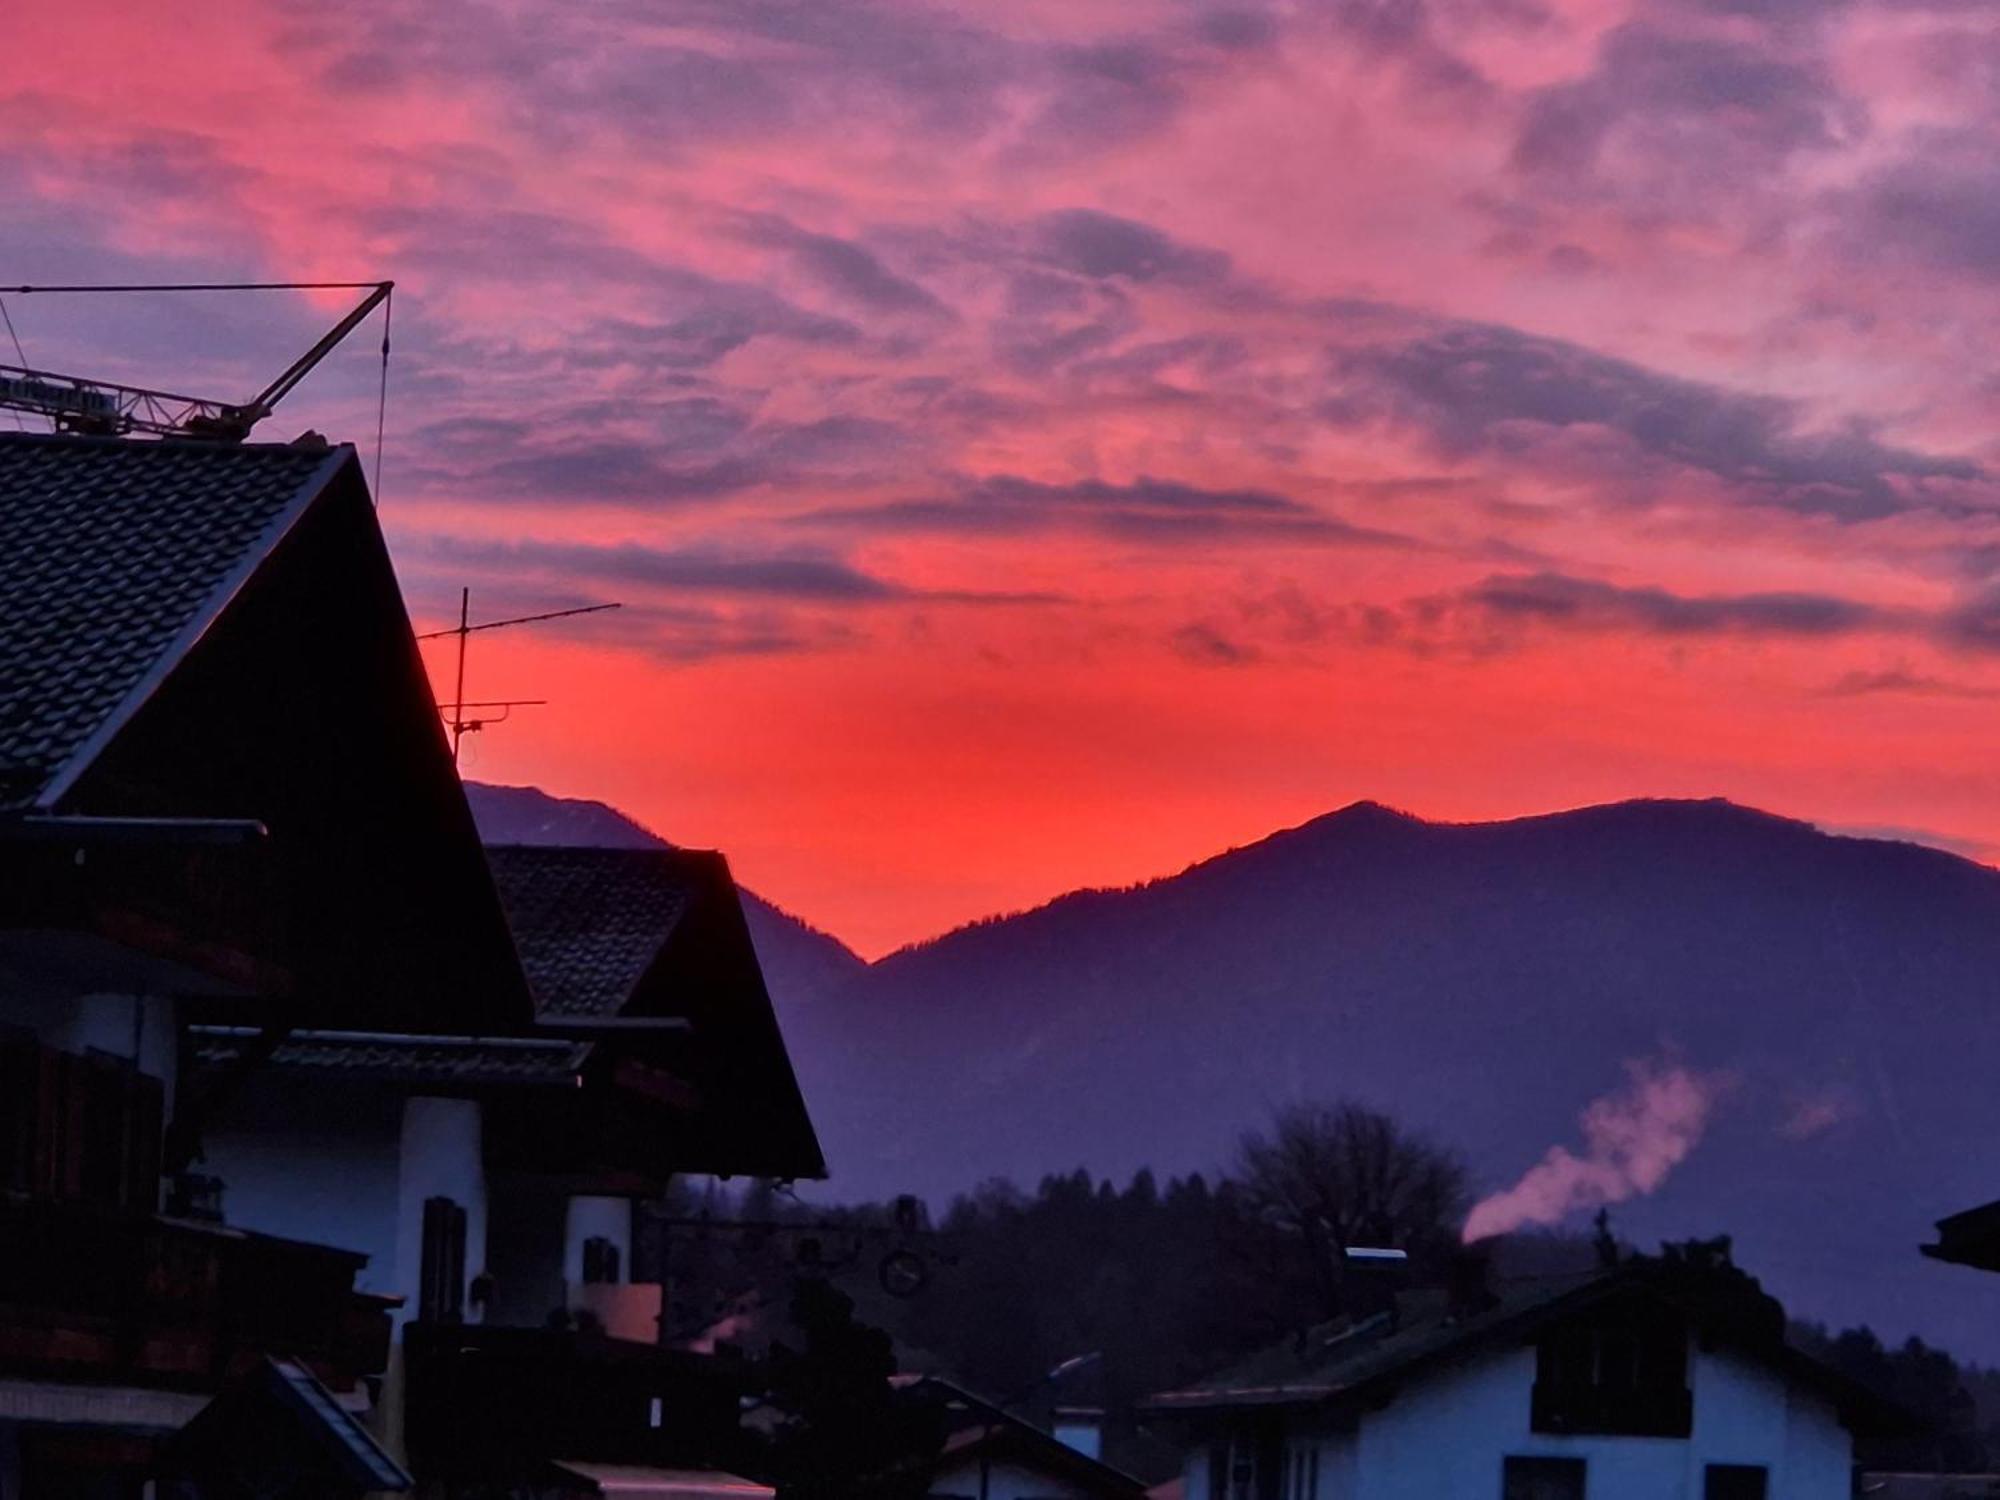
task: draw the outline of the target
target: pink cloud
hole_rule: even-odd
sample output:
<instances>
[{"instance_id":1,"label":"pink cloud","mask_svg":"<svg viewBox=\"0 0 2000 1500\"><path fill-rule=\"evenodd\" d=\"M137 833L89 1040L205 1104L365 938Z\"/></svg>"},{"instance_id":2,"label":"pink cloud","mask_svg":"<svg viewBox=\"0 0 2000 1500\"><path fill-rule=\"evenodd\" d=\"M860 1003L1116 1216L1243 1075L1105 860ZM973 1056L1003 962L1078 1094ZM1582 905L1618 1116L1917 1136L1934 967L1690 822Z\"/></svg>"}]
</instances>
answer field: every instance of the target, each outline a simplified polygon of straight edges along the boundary
<instances>
[{"instance_id":1,"label":"pink cloud","mask_svg":"<svg viewBox=\"0 0 2000 1500\"><path fill-rule=\"evenodd\" d=\"M1859 1106L1846 1091L1830 1090L1796 1097L1790 1101L1787 1114L1778 1126L1778 1133L1783 1139L1794 1142L1803 1142L1821 1135L1859 1113Z\"/></svg>"},{"instance_id":2,"label":"pink cloud","mask_svg":"<svg viewBox=\"0 0 2000 1500\"><path fill-rule=\"evenodd\" d=\"M2000 307L1983 191L1995 136L1968 12L1859 0L1784 25L1667 0L1364 4L691 0L592 8L535 0L358 0L337 15L277 0L221 0L184 16L129 1L13 17L0 62L0 280L394 275L399 280L384 511L414 608L442 614L462 584L524 608L630 594L619 621L487 648L493 693L563 692L564 709L483 743L486 774L620 799L652 824L731 849L749 881L875 950L1075 884L1141 878L1361 795L1467 818L1637 793L1728 794L1843 825L1928 827L2000 843L1985 767L2000 518L1987 331ZM258 388L331 319L330 303L87 304L8 299L35 360L235 398ZM268 430L372 437L375 364L365 337L326 363ZM1952 681L1957 694L1823 691L1879 672L1887 648L1909 681Z\"/></svg>"}]
</instances>

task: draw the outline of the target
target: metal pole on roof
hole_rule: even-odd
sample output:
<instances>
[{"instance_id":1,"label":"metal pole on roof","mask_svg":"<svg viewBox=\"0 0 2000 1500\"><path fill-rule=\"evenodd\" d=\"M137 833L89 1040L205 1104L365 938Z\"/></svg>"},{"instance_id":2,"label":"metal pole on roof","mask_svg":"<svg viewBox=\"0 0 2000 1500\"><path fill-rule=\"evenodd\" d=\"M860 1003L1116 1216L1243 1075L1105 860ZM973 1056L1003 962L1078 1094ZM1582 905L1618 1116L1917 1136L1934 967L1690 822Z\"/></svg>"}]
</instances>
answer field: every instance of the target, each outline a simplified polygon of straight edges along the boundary
<instances>
[{"instance_id":1,"label":"metal pole on roof","mask_svg":"<svg viewBox=\"0 0 2000 1500\"><path fill-rule=\"evenodd\" d=\"M623 607L620 601L537 613L474 624L469 621L469 587L462 587L460 620L455 627L420 634L415 638L420 641L452 636L457 640L454 695L449 705L439 704L440 709L450 708L448 724L453 764L458 764L462 735L498 720L466 719L465 708L472 707L508 708L543 704L547 700L491 700L472 705L463 698L468 636L474 632L613 610Z\"/></svg>"},{"instance_id":2,"label":"metal pole on roof","mask_svg":"<svg viewBox=\"0 0 2000 1500\"><path fill-rule=\"evenodd\" d=\"M464 730L463 703L465 664L469 624L469 585L461 589L461 616L457 632L456 679L451 721L451 743L453 763L458 764L460 741Z\"/></svg>"}]
</instances>

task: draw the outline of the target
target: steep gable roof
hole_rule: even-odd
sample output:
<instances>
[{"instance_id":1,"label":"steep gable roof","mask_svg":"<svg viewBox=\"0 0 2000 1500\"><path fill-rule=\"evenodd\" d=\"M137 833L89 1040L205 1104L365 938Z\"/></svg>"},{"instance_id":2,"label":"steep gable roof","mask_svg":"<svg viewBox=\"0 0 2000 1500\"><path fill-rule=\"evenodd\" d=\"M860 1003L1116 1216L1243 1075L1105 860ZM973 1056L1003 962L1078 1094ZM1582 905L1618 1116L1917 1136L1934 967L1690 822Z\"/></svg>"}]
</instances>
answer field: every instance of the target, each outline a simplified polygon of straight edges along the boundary
<instances>
[{"instance_id":1,"label":"steep gable roof","mask_svg":"<svg viewBox=\"0 0 2000 1500\"><path fill-rule=\"evenodd\" d=\"M0 438L0 717L0 822L39 842L0 842L0 888L115 826L139 832L225 822L255 838L258 877L218 890L207 860L187 854L167 873L148 865L120 884L103 859L80 859L63 926L143 952L205 950L226 937L214 966L255 980L232 994L205 994L190 1020L476 1035L504 1033L530 1023L534 1012L434 702L426 672L355 449L16 436Z\"/></svg>"},{"instance_id":2,"label":"steep gable roof","mask_svg":"<svg viewBox=\"0 0 2000 1500\"><path fill-rule=\"evenodd\" d=\"M624 1011L651 965L687 915L692 895L688 861L676 851L529 846L492 846L487 854L541 1015L611 1017Z\"/></svg>"},{"instance_id":3,"label":"steep gable roof","mask_svg":"<svg viewBox=\"0 0 2000 1500\"><path fill-rule=\"evenodd\" d=\"M60 794L214 619L228 599L337 470L344 452L288 446L158 443L8 433L0 436L0 685L0 810L47 804Z\"/></svg>"},{"instance_id":4,"label":"steep gable roof","mask_svg":"<svg viewBox=\"0 0 2000 1500\"><path fill-rule=\"evenodd\" d=\"M746 924L739 892L724 857L715 851L496 845L486 851L544 1031L597 1039L592 1065L637 1096L663 1075L688 1089L671 1133L677 1170L783 1177L823 1177L826 1167Z\"/></svg>"}]
</instances>

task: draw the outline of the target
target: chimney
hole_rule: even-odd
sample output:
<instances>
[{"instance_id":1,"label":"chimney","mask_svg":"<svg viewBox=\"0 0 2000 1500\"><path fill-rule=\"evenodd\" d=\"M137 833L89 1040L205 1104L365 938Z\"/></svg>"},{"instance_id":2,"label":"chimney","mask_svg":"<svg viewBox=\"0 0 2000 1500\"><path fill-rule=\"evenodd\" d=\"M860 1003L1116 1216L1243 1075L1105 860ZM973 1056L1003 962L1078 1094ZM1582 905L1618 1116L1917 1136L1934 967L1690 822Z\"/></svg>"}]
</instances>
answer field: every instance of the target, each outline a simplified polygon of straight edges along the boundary
<instances>
[{"instance_id":1,"label":"chimney","mask_svg":"<svg viewBox=\"0 0 2000 1500\"><path fill-rule=\"evenodd\" d=\"M1449 1261L1447 1289L1449 1316L1457 1321L1473 1317L1492 1308L1499 1301L1492 1287L1492 1260L1489 1241L1458 1248Z\"/></svg>"},{"instance_id":2,"label":"chimney","mask_svg":"<svg viewBox=\"0 0 2000 1500\"><path fill-rule=\"evenodd\" d=\"M1343 1249L1342 1304L1348 1315L1358 1322L1385 1312L1395 1315L1398 1295L1409 1289L1410 1265L1408 1253L1400 1249L1354 1246Z\"/></svg>"},{"instance_id":3,"label":"chimney","mask_svg":"<svg viewBox=\"0 0 2000 1500\"><path fill-rule=\"evenodd\" d=\"M1094 1460L1102 1459L1103 1408L1071 1406L1056 1407L1053 1416L1053 1435L1060 1443Z\"/></svg>"}]
</instances>

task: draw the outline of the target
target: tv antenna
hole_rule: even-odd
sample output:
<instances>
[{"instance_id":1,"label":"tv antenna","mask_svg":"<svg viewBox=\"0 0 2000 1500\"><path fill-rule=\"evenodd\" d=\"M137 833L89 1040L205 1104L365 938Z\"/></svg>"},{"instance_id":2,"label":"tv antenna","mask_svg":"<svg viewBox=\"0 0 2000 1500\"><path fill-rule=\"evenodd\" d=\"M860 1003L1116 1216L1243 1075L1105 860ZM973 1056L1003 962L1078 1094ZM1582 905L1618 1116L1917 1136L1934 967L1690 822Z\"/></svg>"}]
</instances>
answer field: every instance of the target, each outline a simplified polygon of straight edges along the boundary
<instances>
[{"instance_id":1,"label":"tv antenna","mask_svg":"<svg viewBox=\"0 0 2000 1500\"><path fill-rule=\"evenodd\" d=\"M474 623L469 620L469 587L461 589L461 617L456 627L418 634L418 641L451 637L457 638L454 696L451 702L438 704L439 711L446 714L453 762L457 764L462 736L506 720L514 706L541 706L548 700L465 700L463 696L468 638L472 633L612 610L622 607L618 601ZM468 710L483 710L481 717L468 717Z\"/></svg>"},{"instance_id":2,"label":"tv antenna","mask_svg":"<svg viewBox=\"0 0 2000 1500\"><path fill-rule=\"evenodd\" d=\"M384 395L389 351L389 320L393 281L372 282L299 282L27 285L0 287L0 294L98 294L156 292L222 292L292 290L368 289L361 302L272 382L246 402L234 403L44 370L26 365L0 364L0 407L45 416L59 432L103 436L149 435L239 442L380 304L385 309L382 348Z\"/></svg>"}]
</instances>

